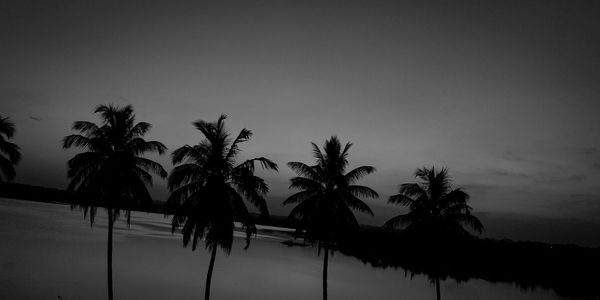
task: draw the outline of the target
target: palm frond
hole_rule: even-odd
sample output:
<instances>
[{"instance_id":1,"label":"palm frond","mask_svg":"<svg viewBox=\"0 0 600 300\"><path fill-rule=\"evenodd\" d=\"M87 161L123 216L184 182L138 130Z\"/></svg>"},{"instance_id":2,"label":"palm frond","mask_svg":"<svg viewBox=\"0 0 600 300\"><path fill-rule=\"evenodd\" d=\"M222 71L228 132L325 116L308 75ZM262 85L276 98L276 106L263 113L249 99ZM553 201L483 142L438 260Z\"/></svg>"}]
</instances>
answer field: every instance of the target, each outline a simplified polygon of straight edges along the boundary
<instances>
[{"instance_id":1,"label":"palm frond","mask_svg":"<svg viewBox=\"0 0 600 300\"><path fill-rule=\"evenodd\" d=\"M250 170L252 172L254 172L255 166L255 162L261 163L260 164L263 169L270 170L278 171L278 167L277 164L268 159L264 157L257 157L259 158L255 158L247 160L236 167L236 169L238 169L242 168Z\"/></svg>"},{"instance_id":2,"label":"palm frond","mask_svg":"<svg viewBox=\"0 0 600 300\"><path fill-rule=\"evenodd\" d=\"M403 194L397 194L389 197L388 202L388 203L393 204L398 204L402 206L408 207L412 207L414 204L415 200L414 200L410 197Z\"/></svg>"},{"instance_id":3,"label":"palm frond","mask_svg":"<svg viewBox=\"0 0 600 300\"><path fill-rule=\"evenodd\" d=\"M144 182L144 184L148 186L152 186L153 185L152 176L145 170L139 167L134 167L132 170L136 175L138 177Z\"/></svg>"},{"instance_id":4,"label":"palm frond","mask_svg":"<svg viewBox=\"0 0 600 300\"><path fill-rule=\"evenodd\" d=\"M249 248L250 240L251 236L256 233L256 227L253 219L247 208L244 203L242 197L234 189L230 189L230 197L232 204L233 209L234 207L234 213L237 218L241 223L244 230L246 234L246 244L244 248L245 250Z\"/></svg>"},{"instance_id":5,"label":"palm frond","mask_svg":"<svg viewBox=\"0 0 600 300\"><path fill-rule=\"evenodd\" d=\"M363 201L351 193L344 195L344 201L348 207L361 212L370 214L372 216L374 215L373 212L369 206Z\"/></svg>"},{"instance_id":6,"label":"palm frond","mask_svg":"<svg viewBox=\"0 0 600 300\"><path fill-rule=\"evenodd\" d=\"M191 160L197 163L202 163L207 155L207 150L199 145L193 146L185 145L175 150L171 155L173 165L174 164L182 163L187 160Z\"/></svg>"},{"instance_id":7,"label":"palm frond","mask_svg":"<svg viewBox=\"0 0 600 300\"><path fill-rule=\"evenodd\" d=\"M21 157L20 148L17 144L10 142L6 141L3 136L0 135L0 153L3 153L7 155L9 160L12 164L16 164L20 161Z\"/></svg>"},{"instance_id":8,"label":"palm frond","mask_svg":"<svg viewBox=\"0 0 600 300\"><path fill-rule=\"evenodd\" d=\"M416 221L415 214L408 213L408 214L399 215L394 217L390 219L384 223L384 227L389 229L400 228L404 228L412 224Z\"/></svg>"},{"instance_id":9,"label":"palm frond","mask_svg":"<svg viewBox=\"0 0 600 300\"><path fill-rule=\"evenodd\" d=\"M311 179L303 177L295 177L290 180L290 184L289 189L295 189L314 190L324 190L324 188L321 183Z\"/></svg>"},{"instance_id":10,"label":"palm frond","mask_svg":"<svg viewBox=\"0 0 600 300\"><path fill-rule=\"evenodd\" d=\"M142 155L146 153L156 153L161 154L165 153L166 149L167 149L165 145L160 142L156 141L147 141L142 138L138 137L133 139L126 143L124 147L130 152L136 155Z\"/></svg>"},{"instance_id":11,"label":"palm frond","mask_svg":"<svg viewBox=\"0 0 600 300\"><path fill-rule=\"evenodd\" d=\"M322 180L320 175L317 171L315 166L309 166L301 162L288 162L287 165L290 168L299 176L303 176L307 178L313 180L318 181Z\"/></svg>"},{"instance_id":12,"label":"palm frond","mask_svg":"<svg viewBox=\"0 0 600 300\"><path fill-rule=\"evenodd\" d=\"M345 167L347 163L347 158L349 150L352 147L353 143L349 142L348 141L344 147L343 151L339 155L342 160L344 163L343 167L345 168Z\"/></svg>"},{"instance_id":13,"label":"palm frond","mask_svg":"<svg viewBox=\"0 0 600 300\"><path fill-rule=\"evenodd\" d=\"M440 199L444 206L451 206L457 204L467 203L470 197L466 192L460 188L457 188L442 196L442 198Z\"/></svg>"},{"instance_id":14,"label":"palm frond","mask_svg":"<svg viewBox=\"0 0 600 300\"><path fill-rule=\"evenodd\" d=\"M104 157L103 154L96 152L83 152L77 154L73 157L67 162L68 169L67 174L69 178L74 177L80 170L92 167L96 167L102 164L102 161Z\"/></svg>"},{"instance_id":15,"label":"palm frond","mask_svg":"<svg viewBox=\"0 0 600 300\"><path fill-rule=\"evenodd\" d=\"M148 133L152 126L150 123L144 122L139 122L132 127L127 134L126 139L126 140L130 140L141 137L147 133Z\"/></svg>"},{"instance_id":16,"label":"palm frond","mask_svg":"<svg viewBox=\"0 0 600 300\"><path fill-rule=\"evenodd\" d=\"M184 201L191 200L190 196L198 191L204 187L203 183L198 182L195 182L180 186L177 188L172 190L165 204L165 208L169 211L173 209L179 208Z\"/></svg>"},{"instance_id":17,"label":"palm frond","mask_svg":"<svg viewBox=\"0 0 600 300\"><path fill-rule=\"evenodd\" d=\"M95 123L87 121L75 121L72 126L72 129L78 131L82 133L88 133L86 134L96 135L101 134L100 129Z\"/></svg>"},{"instance_id":18,"label":"palm frond","mask_svg":"<svg viewBox=\"0 0 600 300\"><path fill-rule=\"evenodd\" d=\"M0 134L1 134L5 135L8 139L12 138L15 132L15 126L13 122L11 121L9 117L1 117L0 115Z\"/></svg>"},{"instance_id":19,"label":"palm frond","mask_svg":"<svg viewBox=\"0 0 600 300\"><path fill-rule=\"evenodd\" d=\"M199 130L210 143L210 144L216 148L220 148L224 150L224 148L226 145L227 133L223 127L223 122L226 118L226 115L221 115L217 122L208 122L201 120L199 120L193 123L195 127Z\"/></svg>"},{"instance_id":20,"label":"palm frond","mask_svg":"<svg viewBox=\"0 0 600 300\"><path fill-rule=\"evenodd\" d=\"M66 136L63 140L63 148L66 149L73 147L77 147L85 149L89 151L95 151L100 152L108 149L105 147L103 147L102 142L99 138L92 138L76 134Z\"/></svg>"},{"instance_id":21,"label":"palm frond","mask_svg":"<svg viewBox=\"0 0 600 300\"><path fill-rule=\"evenodd\" d=\"M166 178L168 174L166 170L162 167L162 165L152 160L146 158L140 157L134 157L133 162L133 164L145 170L146 171L151 172L161 177L162 178Z\"/></svg>"},{"instance_id":22,"label":"palm frond","mask_svg":"<svg viewBox=\"0 0 600 300\"><path fill-rule=\"evenodd\" d=\"M461 224L469 227L475 231L480 234L483 232L484 227L480 220L476 217L474 215L468 214L462 214L458 215L453 215L451 216L452 220L453 220L460 223Z\"/></svg>"},{"instance_id":23,"label":"palm frond","mask_svg":"<svg viewBox=\"0 0 600 300\"><path fill-rule=\"evenodd\" d=\"M345 186L345 190L349 192L351 194L357 197L376 198L380 197L379 196L377 192L370 188L365 186L355 185L350 185L346 187Z\"/></svg>"},{"instance_id":24,"label":"palm frond","mask_svg":"<svg viewBox=\"0 0 600 300\"><path fill-rule=\"evenodd\" d=\"M290 196L284 200L283 205L287 205L297 203L299 203L306 200L319 194L319 190L304 190L296 193Z\"/></svg>"},{"instance_id":25,"label":"palm frond","mask_svg":"<svg viewBox=\"0 0 600 300\"><path fill-rule=\"evenodd\" d=\"M12 162L4 156L0 155L0 176L1 174L0 179L1 182L3 178L9 181L13 180L16 175L16 173Z\"/></svg>"},{"instance_id":26,"label":"palm frond","mask_svg":"<svg viewBox=\"0 0 600 300\"><path fill-rule=\"evenodd\" d=\"M315 212L316 211L315 207L317 207L317 203L323 198L319 197L311 197L306 199L298 204L291 210L289 214L288 219L304 219L305 216L309 216Z\"/></svg>"},{"instance_id":27,"label":"palm frond","mask_svg":"<svg viewBox=\"0 0 600 300\"><path fill-rule=\"evenodd\" d=\"M231 178L232 182L240 193L243 194L246 199L255 206L256 206L263 215L268 215L268 211L266 201L263 196L268 193L269 189L267 185L262 178L253 175L253 170L246 168L242 168L240 169L236 169Z\"/></svg>"},{"instance_id":28,"label":"palm frond","mask_svg":"<svg viewBox=\"0 0 600 300\"><path fill-rule=\"evenodd\" d=\"M316 159L317 157L317 161L322 162L323 162L326 160L323 154L317 145L313 142L311 142L313 155Z\"/></svg>"},{"instance_id":29,"label":"palm frond","mask_svg":"<svg viewBox=\"0 0 600 300\"><path fill-rule=\"evenodd\" d=\"M422 196L427 195L427 193L421 186L421 185L414 183L406 183L408 184L403 184L400 186L399 193L405 195L414 199L418 198Z\"/></svg>"},{"instance_id":30,"label":"palm frond","mask_svg":"<svg viewBox=\"0 0 600 300\"><path fill-rule=\"evenodd\" d=\"M454 215L461 214L470 213L472 209L468 204L464 203L459 203L449 206L445 206L443 209L443 215Z\"/></svg>"},{"instance_id":31,"label":"palm frond","mask_svg":"<svg viewBox=\"0 0 600 300\"><path fill-rule=\"evenodd\" d=\"M346 181L348 184L352 184L366 175L374 173L376 170L374 167L370 166L362 166L354 169L349 172L344 176Z\"/></svg>"},{"instance_id":32,"label":"palm frond","mask_svg":"<svg viewBox=\"0 0 600 300\"><path fill-rule=\"evenodd\" d=\"M206 181L208 174L206 170L200 166L195 164L189 163L176 166L171 172L168 177L168 188L172 191L182 186L190 183L195 182L202 184Z\"/></svg>"},{"instance_id":33,"label":"palm frond","mask_svg":"<svg viewBox=\"0 0 600 300\"><path fill-rule=\"evenodd\" d=\"M101 163L96 163L96 161L88 161L69 168L68 171L68 175L71 180L67 188L68 191L85 191L92 190L88 188L90 187L100 185L107 180L102 176L103 174L104 165ZM70 161L69 160L68 164L76 164ZM95 189L94 192L98 192Z\"/></svg>"},{"instance_id":34,"label":"palm frond","mask_svg":"<svg viewBox=\"0 0 600 300\"><path fill-rule=\"evenodd\" d=\"M251 137L252 133L249 129L243 128L238 135L232 143L225 158L227 160L229 160L233 158L238 155L239 151L239 147L238 144L248 141Z\"/></svg>"}]
</instances>

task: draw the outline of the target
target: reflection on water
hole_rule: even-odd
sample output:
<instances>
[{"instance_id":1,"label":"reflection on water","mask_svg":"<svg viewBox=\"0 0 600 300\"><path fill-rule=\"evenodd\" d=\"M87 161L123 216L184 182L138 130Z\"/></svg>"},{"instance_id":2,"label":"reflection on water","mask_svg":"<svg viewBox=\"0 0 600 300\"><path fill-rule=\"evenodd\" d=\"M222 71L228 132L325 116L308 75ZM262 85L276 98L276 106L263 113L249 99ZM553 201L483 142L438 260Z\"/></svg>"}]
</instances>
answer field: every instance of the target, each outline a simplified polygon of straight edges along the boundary
<instances>
[{"instance_id":1,"label":"reflection on water","mask_svg":"<svg viewBox=\"0 0 600 300\"><path fill-rule=\"evenodd\" d=\"M0 299L57 299L58 294L64 299L106 299L106 216L100 211L93 229L79 211L73 211L66 205L39 203L0 198ZM124 222L117 221L115 228L113 272L116 299L198 299L203 295L206 271L209 259L209 253L200 248L193 252L188 248L182 248L181 236L170 232L170 219L156 214L132 213L131 227L127 228ZM284 234L267 227L252 242L249 249L244 251L244 239L236 238L230 257L218 251L211 290L213 299L321 299L322 261L312 247L289 247L280 243ZM408 276L400 269L375 269L352 258L337 253L329 260L329 299L435 299L435 291L425 276ZM537 289L525 291L511 284L495 284L480 280L459 283L449 280L442 283L443 299L560 299L552 291Z\"/></svg>"}]
</instances>

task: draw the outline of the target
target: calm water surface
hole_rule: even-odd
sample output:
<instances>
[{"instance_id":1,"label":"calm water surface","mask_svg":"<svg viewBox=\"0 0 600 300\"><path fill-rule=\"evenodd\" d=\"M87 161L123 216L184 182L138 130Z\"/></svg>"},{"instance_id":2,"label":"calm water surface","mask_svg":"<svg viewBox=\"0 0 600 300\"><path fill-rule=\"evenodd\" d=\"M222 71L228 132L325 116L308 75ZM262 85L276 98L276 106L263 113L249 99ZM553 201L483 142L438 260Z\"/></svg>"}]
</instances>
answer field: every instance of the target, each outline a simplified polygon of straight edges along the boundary
<instances>
[{"instance_id":1,"label":"calm water surface","mask_svg":"<svg viewBox=\"0 0 600 300\"><path fill-rule=\"evenodd\" d=\"M107 233L105 212L100 209L94 227L90 227L88 220L84 220L82 212L70 209L68 205L40 203L0 198L0 299L56 299L60 295L64 300L79 299L106 299L106 249ZM113 274L115 299L202 299L209 256L202 246L193 252L188 248L183 248L180 234L170 234L170 219L157 214L133 213L131 227L127 228L123 220L117 221L114 234ZM216 259L211 291L212 299L320 299L322 291L322 259L314 248L288 247L282 244L283 237L264 233L253 239L249 250L243 251L244 240L236 237L231 255L219 252ZM435 299L435 289L424 276L406 276L402 269L376 269L353 258L336 253L329 261L329 299ZM514 285L501 283L495 284L480 280L457 283L451 279L441 283L442 299L563 299L550 290L538 289L524 291Z\"/></svg>"}]
</instances>

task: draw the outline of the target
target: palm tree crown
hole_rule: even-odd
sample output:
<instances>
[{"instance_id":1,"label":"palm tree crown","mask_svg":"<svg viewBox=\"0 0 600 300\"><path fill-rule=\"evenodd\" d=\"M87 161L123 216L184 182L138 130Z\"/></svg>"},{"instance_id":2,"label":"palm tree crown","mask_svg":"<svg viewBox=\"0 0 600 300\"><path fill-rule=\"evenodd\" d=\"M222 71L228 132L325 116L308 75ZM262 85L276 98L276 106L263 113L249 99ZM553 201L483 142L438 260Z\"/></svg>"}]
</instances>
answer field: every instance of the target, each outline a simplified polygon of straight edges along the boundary
<instances>
[{"instance_id":1,"label":"palm tree crown","mask_svg":"<svg viewBox=\"0 0 600 300\"><path fill-rule=\"evenodd\" d=\"M75 121L72 128L80 133L66 136L63 141L63 148L79 147L86 151L77 154L68 161L68 176L71 180L67 190L74 191L82 191L98 196L99 202L81 204L87 214L88 206L90 210L90 222L93 223L96 206L106 206L114 209L115 215L112 221L116 219L121 209L126 209L128 224L130 220L130 211L137 205L146 205L151 203L152 199L146 186L152 186L152 173L165 178L167 173L160 164L143 157L142 154L156 152L162 155L167 148L161 143L156 141L147 141L142 138L151 128L151 124L144 122L135 123L135 115L130 104L122 108L111 105L99 105L94 112L100 114L102 121L100 125L86 121Z\"/></svg>"},{"instance_id":2,"label":"palm tree crown","mask_svg":"<svg viewBox=\"0 0 600 300\"><path fill-rule=\"evenodd\" d=\"M297 204L290 213L289 218L299 220L301 228L305 229L305 240L318 245L319 250L323 249L323 300L327 300L327 281L328 255L332 244L341 235L352 229L358 229L358 221L351 210L356 210L374 215L371 209L359 197L377 198L378 194L369 187L354 184L361 178L375 171L375 167L367 166L361 166L346 173L348 152L353 144L347 143L343 149L338 137L334 136L325 142L322 152L316 144L312 143L313 153L317 161L315 165L310 166L300 162L289 162L288 166L296 172L298 176L291 179L290 188L301 190L286 199L283 204Z\"/></svg>"},{"instance_id":3,"label":"palm tree crown","mask_svg":"<svg viewBox=\"0 0 600 300\"><path fill-rule=\"evenodd\" d=\"M483 229L483 225L478 218L471 214L472 208L468 205L469 195L460 188L452 189L447 169L443 168L437 173L434 167L430 169L424 167L416 170L415 175L422 182L416 183L407 183L400 186L399 193L390 197L388 202L394 204L398 204L409 208L409 213L394 217L387 221L384 226L389 228L398 227L405 227L408 229L433 229L444 232L449 231L463 234L468 232L462 226L467 226L476 232L481 233Z\"/></svg>"},{"instance_id":4,"label":"palm tree crown","mask_svg":"<svg viewBox=\"0 0 600 300\"><path fill-rule=\"evenodd\" d=\"M255 163L259 163L263 168L277 171L277 165L269 159L262 157L247 160L236 166L236 159L240 151L239 145L252 137L252 131L243 128L235 139L231 139L224 123L226 116L222 114L216 122L207 122L200 120L192 123L205 137L199 144L192 146L186 145L172 152L173 165L179 164L171 173L168 179L169 188L172 192L167 202L167 208L175 210L172 224L173 232L180 227L183 234L183 242L186 247L192 240L192 249L195 250L198 240L204 238L206 248L213 250L218 246L228 253L232 250L234 221L239 221L245 229L248 248L250 236L255 230L254 222L244 202L244 198L257 208L264 215L269 215L264 195L270 190L263 179L254 175Z\"/></svg>"},{"instance_id":5,"label":"palm tree crown","mask_svg":"<svg viewBox=\"0 0 600 300\"><path fill-rule=\"evenodd\" d=\"M378 194L369 187L354 184L361 178L374 172L375 168L371 166L360 166L346 173L348 152L353 144L347 143L343 148L338 138L334 136L325 142L322 152L316 144L312 143L313 153L317 164L310 166L300 162L289 162L288 166L296 172L298 176L291 179L290 188L301 190L285 199L283 205L297 204L290 213L289 217L300 221L301 226L306 230L305 238L310 242L327 243L333 242L338 234L342 233L349 228L358 228L358 223L352 209L373 215L372 209L358 197L377 198Z\"/></svg>"},{"instance_id":6,"label":"palm tree crown","mask_svg":"<svg viewBox=\"0 0 600 300\"><path fill-rule=\"evenodd\" d=\"M0 181L7 180L9 181L15 178L16 173L14 167L21 159L20 149L17 145L7 140L11 139L14 135L15 131L15 126L8 117L4 117L4 118L0 116Z\"/></svg>"}]
</instances>

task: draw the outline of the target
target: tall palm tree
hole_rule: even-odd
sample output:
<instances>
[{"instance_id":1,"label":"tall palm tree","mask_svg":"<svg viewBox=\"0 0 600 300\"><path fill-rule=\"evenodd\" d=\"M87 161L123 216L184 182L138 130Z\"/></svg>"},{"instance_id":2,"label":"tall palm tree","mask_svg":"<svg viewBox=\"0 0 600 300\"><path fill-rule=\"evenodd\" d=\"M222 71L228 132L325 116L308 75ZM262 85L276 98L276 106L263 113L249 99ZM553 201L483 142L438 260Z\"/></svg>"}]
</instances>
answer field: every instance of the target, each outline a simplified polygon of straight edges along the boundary
<instances>
[{"instance_id":1,"label":"tall palm tree","mask_svg":"<svg viewBox=\"0 0 600 300\"><path fill-rule=\"evenodd\" d=\"M239 221L246 232L246 250L249 245L251 234L256 230L254 221L244 202L244 198L258 209L262 215L268 216L267 204L264 197L269 189L263 179L254 175L256 162L266 169L277 171L277 165L269 159L262 157L247 160L236 166L236 158L240 152L239 145L252 137L252 131L243 128L235 139L231 140L224 123L226 116L222 114L216 122L207 122L200 120L192 123L204 135L204 139L194 146L184 145L172 153L172 161L175 166L168 179L168 183L171 194L166 204L168 210L174 210L172 225L173 233L179 228L183 235L183 244L185 248L192 241L192 252L196 249L199 239L205 238L205 247L212 253L206 279L205 299L209 300L211 279L217 248L221 247L228 255L231 251L233 240L234 221Z\"/></svg>"},{"instance_id":2,"label":"tall palm tree","mask_svg":"<svg viewBox=\"0 0 600 300\"><path fill-rule=\"evenodd\" d=\"M361 166L346 173L348 152L353 144L347 143L343 149L340 142L335 135L324 143L323 152L316 144L312 143L313 153L317 164L310 166L300 162L289 162L288 166L299 176L291 179L290 189L296 189L300 191L290 196L284 201L283 205L297 204L290 213L289 218L298 220L301 226L305 231L305 239L324 251L323 276L323 299L327 300L327 277L328 255L337 237L350 229L357 229L359 225L352 210L363 212L373 215L372 209L358 197L377 198L378 194L369 187L354 184L361 178L374 172L375 168L371 166Z\"/></svg>"},{"instance_id":3,"label":"tall palm tree","mask_svg":"<svg viewBox=\"0 0 600 300\"><path fill-rule=\"evenodd\" d=\"M15 130L15 126L13 122L7 117L0 117L0 181L6 180L10 181L15 178L16 173L14 167L20 160L21 156L20 152L20 148L15 144L8 141L14 136Z\"/></svg>"},{"instance_id":4,"label":"tall palm tree","mask_svg":"<svg viewBox=\"0 0 600 300\"><path fill-rule=\"evenodd\" d=\"M146 153L155 153L163 154L167 148L161 143L156 141L147 141L142 138L151 129L151 124L144 122L135 123L135 115L130 104L122 108L111 105L99 105L94 112L100 114L101 120L100 125L86 121L75 121L72 128L80 134L67 135L63 140L63 148L79 147L85 151L76 155L68 161L68 176L71 180L67 190L86 193L85 199L78 205L84 209L84 217L89 213L90 225L93 225L97 207L105 207L108 213L107 277L108 281L108 299L113 300L112 269L112 241L113 225L123 209L130 225L130 213L133 208L151 204L152 200L147 187L152 185L152 174L158 174L162 179L166 177L167 173L160 164L142 156Z\"/></svg>"},{"instance_id":5,"label":"tall palm tree","mask_svg":"<svg viewBox=\"0 0 600 300\"><path fill-rule=\"evenodd\" d=\"M437 239L441 239L459 235L470 234L462 226L466 226L478 233L482 232L483 226L479 219L471 214L472 208L468 205L469 195L460 188L452 189L447 168L443 168L437 173L434 166L430 169L424 167L416 170L415 177L421 180L417 183L405 183L400 186L399 193L390 197L388 203L401 205L409 208L409 212L392 218L383 225L388 228L402 227L409 231L418 232ZM437 300L440 299L439 277L436 273L435 279Z\"/></svg>"}]
</instances>

